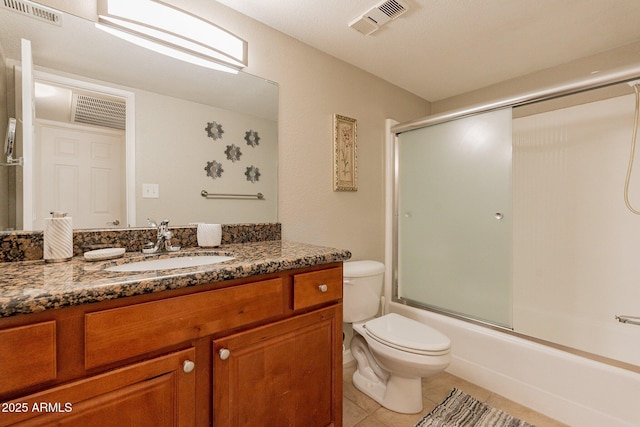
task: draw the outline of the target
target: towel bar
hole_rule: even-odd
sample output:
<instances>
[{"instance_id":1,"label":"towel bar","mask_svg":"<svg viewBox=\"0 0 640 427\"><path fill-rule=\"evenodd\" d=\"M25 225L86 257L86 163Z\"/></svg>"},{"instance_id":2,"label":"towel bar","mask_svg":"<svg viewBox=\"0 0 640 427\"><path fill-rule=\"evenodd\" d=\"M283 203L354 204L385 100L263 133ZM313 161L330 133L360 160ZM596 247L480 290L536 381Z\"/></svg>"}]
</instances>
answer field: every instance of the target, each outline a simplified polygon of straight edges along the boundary
<instances>
[{"instance_id":1,"label":"towel bar","mask_svg":"<svg viewBox=\"0 0 640 427\"><path fill-rule=\"evenodd\" d=\"M253 199L264 200L264 196L262 193L252 194L235 194L227 193L229 194L217 193L209 193L205 190L202 190L200 194L204 197L208 199Z\"/></svg>"},{"instance_id":2,"label":"towel bar","mask_svg":"<svg viewBox=\"0 0 640 427\"><path fill-rule=\"evenodd\" d=\"M622 323L626 323L634 325L639 325L640 327L640 317L635 316L619 315L615 315L615 319Z\"/></svg>"}]
</instances>

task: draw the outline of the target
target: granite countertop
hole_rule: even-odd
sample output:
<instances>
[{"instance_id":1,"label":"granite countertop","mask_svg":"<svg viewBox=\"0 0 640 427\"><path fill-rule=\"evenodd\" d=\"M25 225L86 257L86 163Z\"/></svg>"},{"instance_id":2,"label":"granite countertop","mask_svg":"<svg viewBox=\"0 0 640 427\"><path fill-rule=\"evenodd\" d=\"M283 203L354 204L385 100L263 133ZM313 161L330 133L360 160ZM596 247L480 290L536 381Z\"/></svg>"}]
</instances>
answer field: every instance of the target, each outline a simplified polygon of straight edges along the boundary
<instances>
[{"instance_id":1,"label":"granite countertop","mask_svg":"<svg viewBox=\"0 0 640 427\"><path fill-rule=\"evenodd\" d=\"M198 248L182 249L178 254L185 257L194 254L235 256L233 260L218 264L169 270L158 270L143 272L108 272L103 269L117 264L151 258L167 257L167 254L153 255L144 255L140 252L127 252L121 259L93 262L87 261L80 255L67 262L59 263L47 263L40 261L13 262L0 264L0 317L39 312L46 310L102 301L124 297L181 288L222 281L347 260L352 254L347 250L277 240L253 243L230 244L207 250Z\"/></svg>"}]
</instances>

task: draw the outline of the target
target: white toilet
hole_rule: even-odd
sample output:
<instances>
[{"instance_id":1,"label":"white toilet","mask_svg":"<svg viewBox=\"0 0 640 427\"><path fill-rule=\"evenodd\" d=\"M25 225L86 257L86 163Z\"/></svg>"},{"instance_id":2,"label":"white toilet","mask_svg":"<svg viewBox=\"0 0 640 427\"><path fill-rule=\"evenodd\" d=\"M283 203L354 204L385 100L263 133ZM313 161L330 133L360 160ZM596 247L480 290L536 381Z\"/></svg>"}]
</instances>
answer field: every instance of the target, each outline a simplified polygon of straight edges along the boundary
<instances>
[{"instance_id":1,"label":"white toilet","mask_svg":"<svg viewBox=\"0 0 640 427\"><path fill-rule=\"evenodd\" d=\"M450 363L450 339L438 331L419 322L394 313L375 318L379 308L385 268L383 264L373 261L344 262L343 318L345 323L353 323L354 334L350 347L357 364L357 369L353 377L353 383L361 391L388 409L401 413L418 413L422 411L422 386L421 379L435 375L444 370Z\"/></svg>"}]
</instances>

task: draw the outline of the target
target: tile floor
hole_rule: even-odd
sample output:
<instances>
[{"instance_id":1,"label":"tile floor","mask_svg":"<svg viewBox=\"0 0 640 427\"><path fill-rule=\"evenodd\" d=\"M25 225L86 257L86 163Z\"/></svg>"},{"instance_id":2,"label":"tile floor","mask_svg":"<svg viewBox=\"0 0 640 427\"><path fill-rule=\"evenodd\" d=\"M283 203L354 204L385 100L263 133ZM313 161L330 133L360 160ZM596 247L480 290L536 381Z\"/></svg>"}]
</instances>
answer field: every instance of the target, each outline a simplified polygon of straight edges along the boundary
<instances>
[{"instance_id":1,"label":"tile floor","mask_svg":"<svg viewBox=\"0 0 640 427\"><path fill-rule=\"evenodd\" d=\"M413 427L422 417L428 413L447 397L452 388L455 387L494 407L505 411L512 415L539 427L561 427L565 425L507 399L501 396L445 372L428 380L423 380L423 413L410 415L397 413L387 410L355 388L352 382L352 376L356 366L352 365L344 368L343 391L344 395L343 406L343 427Z\"/></svg>"}]
</instances>

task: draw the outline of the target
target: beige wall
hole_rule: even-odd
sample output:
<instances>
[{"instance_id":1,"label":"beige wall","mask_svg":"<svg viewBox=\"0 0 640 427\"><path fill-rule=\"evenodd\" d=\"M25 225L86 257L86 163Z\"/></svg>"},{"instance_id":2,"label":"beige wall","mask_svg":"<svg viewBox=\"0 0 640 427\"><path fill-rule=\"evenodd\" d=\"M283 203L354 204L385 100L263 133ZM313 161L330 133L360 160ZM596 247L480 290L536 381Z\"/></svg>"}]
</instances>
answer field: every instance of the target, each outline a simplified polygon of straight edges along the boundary
<instances>
[{"instance_id":1,"label":"beige wall","mask_svg":"<svg viewBox=\"0 0 640 427\"><path fill-rule=\"evenodd\" d=\"M366 72L340 61L210 0L180 0L173 3L220 24L249 42L249 66L247 72L278 82L280 87L279 134L279 219L283 224L283 239L350 249L354 259L384 260L384 127L386 117L404 121L430 113L428 102L381 80ZM332 192L332 116L335 112L358 120L358 192Z\"/></svg>"}]
</instances>

